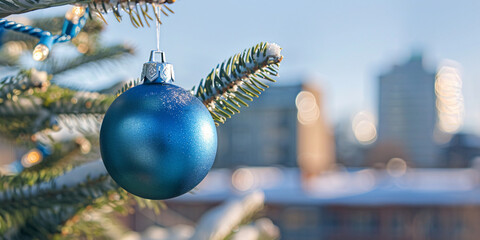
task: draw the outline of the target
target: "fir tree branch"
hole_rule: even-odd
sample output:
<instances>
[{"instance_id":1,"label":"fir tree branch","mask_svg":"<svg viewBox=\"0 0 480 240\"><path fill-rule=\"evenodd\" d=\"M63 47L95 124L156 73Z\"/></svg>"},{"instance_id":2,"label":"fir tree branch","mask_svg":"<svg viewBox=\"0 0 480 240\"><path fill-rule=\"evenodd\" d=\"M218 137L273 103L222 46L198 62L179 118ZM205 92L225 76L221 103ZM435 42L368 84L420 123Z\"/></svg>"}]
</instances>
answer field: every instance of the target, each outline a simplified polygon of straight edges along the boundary
<instances>
[{"instance_id":1,"label":"fir tree branch","mask_svg":"<svg viewBox=\"0 0 480 240\"><path fill-rule=\"evenodd\" d=\"M48 72L54 75L52 82L55 82L58 78L63 77L60 75L65 73L72 70L76 70L80 67L90 67L93 65L99 65L103 62L109 62L118 60L122 57L127 56L133 54L133 50L131 47L123 45L115 45L117 46L106 47L98 50L88 55L82 55L71 60L65 62L65 61L54 60L50 63L45 63L45 67L48 68Z\"/></svg>"},{"instance_id":2,"label":"fir tree branch","mask_svg":"<svg viewBox=\"0 0 480 240\"><path fill-rule=\"evenodd\" d=\"M44 109L41 104L41 100L37 98L24 98L22 97L15 101L8 101L0 105L0 132L3 136L13 140L22 140L29 141L30 136L41 129L49 126L50 120L48 111Z\"/></svg>"},{"instance_id":3,"label":"fir tree branch","mask_svg":"<svg viewBox=\"0 0 480 240\"><path fill-rule=\"evenodd\" d=\"M12 181L8 182L10 188L31 185L50 180L61 175L75 167L97 158L100 154L98 146L98 135L87 139L86 137L77 137L72 133L68 140L56 140L52 138L48 138L48 131L43 138L45 139L38 141L50 147L50 153L44 156L43 160L37 164L30 167L26 167L21 173L14 175ZM15 178L18 178L31 181L25 182L21 185L14 185L15 182L22 183L21 181L15 181ZM34 137L38 140L41 137L39 133ZM46 142L51 139L51 143Z\"/></svg>"},{"instance_id":4,"label":"fir tree branch","mask_svg":"<svg viewBox=\"0 0 480 240\"><path fill-rule=\"evenodd\" d=\"M78 130L84 133L96 133L99 129L101 118L115 98L114 95L99 94L94 92L78 92L60 87L52 84L47 90L34 92L31 96L22 97L15 101L8 101L0 105L0 132L11 139L15 139L21 136L26 136L26 139L37 132L44 129L51 128L62 123L67 127Z\"/></svg>"},{"instance_id":5,"label":"fir tree branch","mask_svg":"<svg viewBox=\"0 0 480 240\"><path fill-rule=\"evenodd\" d=\"M78 131L80 133L85 135L94 134L98 134L100 129L103 118L103 114L61 114L57 116L58 121L65 127L69 129Z\"/></svg>"},{"instance_id":6,"label":"fir tree branch","mask_svg":"<svg viewBox=\"0 0 480 240\"><path fill-rule=\"evenodd\" d=\"M138 79L134 79L127 82L123 84L121 88L116 91L116 95L117 97L119 96L131 88L132 88L139 85L143 83L143 80L139 78Z\"/></svg>"},{"instance_id":7,"label":"fir tree branch","mask_svg":"<svg viewBox=\"0 0 480 240\"><path fill-rule=\"evenodd\" d=\"M141 82L139 78L135 79L133 79L125 81L115 81L115 83L111 85L97 91L98 92L104 94L114 94L118 96L119 95L124 92L121 90L124 89L128 89L132 87L140 84Z\"/></svg>"},{"instance_id":8,"label":"fir tree branch","mask_svg":"<svg viewBox=\"0 0 480 240\"><path fill-rule=\"evenodd\" d=\"M81 187L88 183L93 185L93 182L98 181L112 181L104 177L109 176L101 160L94 161L75 168L66 174L60 176L49 182L44 182L34 186L28 186L21 189L12 189L0 192L0 205L4 207L3 202L14 204L25 204L23 203L16 203L10 201L13 199L29 199L35 202L35 197L44 196L52 196L65 190L77 187Z\"/></svg>"},{"instance_id":9,"label":"fir tree branch","mask_svg":"<svg viewBox=\"0 0 480 240\"><path fill-rule=\"evenodd\" d=\"M212 70L204 80L202 79L198 87L192 90L197 98L201 100L209 110L217 125L224 122L234 114L239 112L240 105L247 106L246 101L253 101L253 97L258 97L268 86L261 81L266 81L276 82L269 76L277 76L279 64L283 58L280 53L281 49L278 45L270 43L260 43L253 47L233 56Z\"/></svg>"},{"instance_id":10,"label":"fir tree branch","mask_svg":"<svg viewBox=\"0 0 480 240\"><path fill-rule=\"evenodd\" d=\"M6 189L0 193L0 234L6 234L12 238L37 237L46 237L52 234L59 233L61 226L74 216L80 213L88 207L98 208L108 205L117 210L130 203L126 200L135 200L140 207L146 207L157 210L163 207L163 202L144 199L134 197L119 187L109 176L101 160L97 160L78 167L48 182L44 182L22 188ZM42 219L41 223L37 222Z\"/></svg>"},{"instance_id":11,"label":"fir tree branch","mask_svg":"<svg viewBox=\"0 0 480 240\"><path fill-rule=\"evenodd\" d=\"M53 236L52 239L59 240L82 239L108 240L121 239L124 233L128 231L126 227L122 224L121 219L117 219L117 216L111 217L108 213L110 206L107 205L99 209L95 209L87 207L85 210L78 213L64 224L60 233Z\"/></svg>"},{"instance_id":12,"label":"fir tree branch","mask_svg":"<svg viewBox=\"0 0 480 240\"><path fill-rule=\"evenodd\" d=\"M0 176L0 182L1 184L0 191L11 190L16 188L20 188L28 186L32 186L40 183L49 181L59 176L64 173L70 169L66 168L62 169L58 167L52 168L47 170L31 171L24 171L19 174L15 175L4 175Z\"/></svg>"},{"instance_id":13,"label":"fir tree branch","mask_svg":"<svg viewBox=\"0 0 480 240\"><path fill-rule=\"evenodd\" d=\"M66 97L50 103L47 107L49 111L56 115L60 115L61 114L65 115L86 114L104 114L114 99L114 95L107 95L101 94L94 92L77 92L76 94L70 97Z\"/></svg>"},{"instance_id":14,"label":"fir tree branch","mask_svg":"<svg viewBox=\"0 0 480 240\"><path fill-rule=\"evenodd\" d=\"M31 186L26 186L22 188L10 189L4 191L0 193L0 206L2 206L0 213L0 233L5 233L9 228L21 225L30 218L37 215L40 210L47 210L64 206L77 206L80 204L91 203L91 201L102 196L109 191L118 189L118 187L109 177L101 161L94 162L85 164L72 170L67 174L58 177L50 182L46 182Z\"/></svg>"},{"instance_id":15,"label":"fir tree branch","mask_svg":"<svg viewBox=\"0 0 480 240\"><path fill-rule=\"evenodd\" d=\"M75 215L79 208L72 207L68 207L58 206L60 207L44 209L28 212L30 214L24 221L13 226L4 233L4 237L8 239L22 240L25 239L34 239L47 240L51 239L53 235L61 232L61 225L74 215Z\"/></svg>"},{"instance_id":16,"label":"fir tree branch","mask_svg":"<svg viewBox=\"0 0 480 240\"><path fill-rule=\"evenodd\" d=\"M92 160L98 158L99 152L98 147L93 147L88 153L82 152L81 147L82 147L81 142L77 141L78 138L62 141L56 141L52 139L52 143L46 143L45 139L41 140L42 144L48 145L50 148L50 153L44 156L42 160L37 164L26 168L18 174L14 175L0 175L0 191L10 190L23 187L30 186L44 182L50 181L70 170L74 167ZM36 147L38 143L31 142L33 144L23 144L28 148ZM35 135L36 139L41 138L41 136ZM82 137L84 141L88 141L87 139Z\"/></svg>"},{"instance_id":17,"label":"fir tree branch","mask_svg":"<svg viewBox=\"0 0 480 240\"><path fill-rule=\"evenodd\" d=\"M174 0L147 0L141 1L117 0L112 1L98 0L94 0L88 4L88 5L92 12L95 12L101 19L105 20L102 15L111 11L119 22L122 20L121 10L127 13L131 22L134 27L142 27L146 26L150 27L149 21L158 21L161 25L160 14L167 16L171 13L175 13L165 4L168 3L170 4L176 1ZM158 12L155 6L160 6L160 12ZM149 7L153 13L149 13ZM164 7L166 11L163 9Z\"/></svg>"},{"instance_id":18,"label":"fir tree branch","mask_svg":"<svg viewBox=\"0 0 480 240\"><path fill-rule=\"evenodd\" d=\"M5 102L2 104L0 104L0 120L8 118L16 118L14 117L20 118L30 116L34 117L40 115L42 111L42 103L41 99L37 98L29 97L23 97L14 100Z\"/></svg>"},{"instance_id":19,"label":"fir tree branch","mask_svg":"<svg viewBox=\"0 0 480 240\"><path fill-rule=\"evenodd\" d=\"M20 73L15 76L6 77L0 80L0 104L8 100L15 100L20 95L26 91L33 88L42 88L48 84L48 75L44 72L39 72L33 69L26 71L20 71Z\"/></svg>"},{"instance_id":20,"label":"fir tree branch","mask_svg":"<svg viewBox=\"0 0 480 240\"><path fill-rule=\"evenodd\" d=\"M2 47L3 49L10 47L9 43L10 44L13 42L21 43L21 50L32 49L33 49L38 42L38 38L23 33L12 31L8 31L8 30L3 33L2 39L1 37Z\"/></svg>"},{"instance_id":21,"label":"fir tree branch","mask_svg":"<svg viewBox=\"0 0 480 240\"><path fill-rule=\"evenodd\" d=\"M19 58L22 50L23 52L24 48L24 47L20 45L14 46L20 48L20 51L16 53L15 54L19 53L17 54L19 55L11 55L5 51L0 52L0 66L3 67L14 67L19 65ZM16 44L18 43L14 43L12 44Z\"/></svg>"},{"instance_id":22,"label":"fir tree branch","mask_svg":"<svg viewBox=\"0 0 480 240\"><path fill-rule=\"evenodd\" d=\"M64 126L78 131L84 134L98 133L103 115L114 100L116 96L112 95L101 94L94 92L77 92L72 95L68 94L56 100L44 104L50 113ZM70 90L63 89L66 91L72 91Z\"/></svg>"},{"instance_id":23,"label":"fir tree branch","mask_svg":"<svg viewBox=\"0 0 480 240\"><path fill-rule=\"evenodd\" d=\"M118 0L83 0L79 1L69 0L34 0L36 1L28 0L0 0L0 18L3 18L12 14L18 14L51 7L73 4L88 4L91 8L92 11L103 12L113 11L118 19L120 9L125 9L131 16L134 14L139 16L134 20L140 19L140 14L144 14L144 18L147 18L144 13L136 8L137 4L141 7L147 6L153 4L162 5L175 2L175 0L148 0L140 1ZM149 15L150 18L153 18Z\"/></svg>"}]
</instances>

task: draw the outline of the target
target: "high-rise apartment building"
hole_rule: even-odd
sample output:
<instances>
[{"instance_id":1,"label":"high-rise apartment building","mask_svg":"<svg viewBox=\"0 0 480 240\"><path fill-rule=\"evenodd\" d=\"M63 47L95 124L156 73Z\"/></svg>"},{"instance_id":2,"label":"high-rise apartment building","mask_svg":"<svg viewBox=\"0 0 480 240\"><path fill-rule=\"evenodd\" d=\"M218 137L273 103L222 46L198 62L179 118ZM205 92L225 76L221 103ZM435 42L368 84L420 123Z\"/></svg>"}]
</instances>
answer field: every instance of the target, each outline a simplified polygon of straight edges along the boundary
<instances>
[{"instance_id":1,"label":"high-rise apartment building","mask_svg":"<svg viewBox=\"0 0 480 240\"><path fill-rule=\"evenodd\" d=\"M395 66L389 71L379 77L378 140L377 146L383 145L394 146L396 150L402 152L402 157L413 166L418 167L438 167L437 159L438 147L434 141L434 132L437 118L436 107L435 82L435 72L426 70L423 64L423 60L421 55L414 55L404 64ZM387 162L390 159L378 159L377 161ZM399 156L387 156L390 157L401 157ZM375 156L380 158L383 156Z\"/></svg>"}]
</instances>

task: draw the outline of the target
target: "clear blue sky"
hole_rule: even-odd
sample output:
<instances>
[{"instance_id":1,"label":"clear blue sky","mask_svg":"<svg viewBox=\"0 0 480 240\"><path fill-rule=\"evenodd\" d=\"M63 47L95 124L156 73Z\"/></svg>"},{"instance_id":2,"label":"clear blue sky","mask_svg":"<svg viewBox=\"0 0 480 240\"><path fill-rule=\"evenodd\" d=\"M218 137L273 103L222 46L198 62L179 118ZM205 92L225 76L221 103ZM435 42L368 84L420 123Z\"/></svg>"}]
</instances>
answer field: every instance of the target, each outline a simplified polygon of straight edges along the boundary
<instances>
[{"instance_id":1,"label":"clear blue sky","mask_svg":"<svg viewBox=\"0 0 480 240\"><path fill-rule=\"evenodd\" d=\"M441 1L427 0L398 0L394 1L376 0L302 0L297 1L275 0L212 0L208 1L190 0L178 0L171 7L177 14L163 18L161 48L166 51L168 60L174 64L178 84L186 88L191 88L217 64L227 57L260 41L276 42L283 47L284 62L281 67L281 83L298 82L307 78L312 79L325 93L324 102L328 118L332 123L352 115L357 111L366 110L376 113L377 95L377 76L392 65L407 60L413 49L422 49L429 68L433 71L444 58L459 62L462 66L466 112L466 130L480 132L480 37L480 1L472 0ZM136 29L131 26L127 16L123 23L117 23L111 15L104 40L108 43L127 42L137 47L138 53L118 74L133 77L139 77L142 65L147 59L150 50L155 48L155 28Z\"/></svg>"}]
</instances>

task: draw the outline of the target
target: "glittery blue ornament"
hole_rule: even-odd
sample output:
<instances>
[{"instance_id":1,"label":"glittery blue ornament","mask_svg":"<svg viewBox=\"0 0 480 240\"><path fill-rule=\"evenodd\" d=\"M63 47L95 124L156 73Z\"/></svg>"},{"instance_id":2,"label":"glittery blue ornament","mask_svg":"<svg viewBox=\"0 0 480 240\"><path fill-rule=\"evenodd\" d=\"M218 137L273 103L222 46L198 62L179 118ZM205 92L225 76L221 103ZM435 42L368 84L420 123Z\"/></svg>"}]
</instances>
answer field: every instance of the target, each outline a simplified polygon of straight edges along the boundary
<instances>
[{"instance_id":1,"label":"glittery blue ornament","mask_svg":"<svg viewBox=\"0 0 480 240\"><path fill-rule=\"evenodd\" d=\"M167 199L181 195L191 190L203 180L212 166L216 154L217 144L217 138L215 124L209 112L200 100L184 89L166 82L174 77L171 65L164 63L162 55L162 62L147 62L144 67L142 75L145 83L130 89L118 97L109 108L105 115L100 132L100 145L102 158L107 170L116 183L129 192L142 198L155 199Z\"/></svg>"}]
</instances>

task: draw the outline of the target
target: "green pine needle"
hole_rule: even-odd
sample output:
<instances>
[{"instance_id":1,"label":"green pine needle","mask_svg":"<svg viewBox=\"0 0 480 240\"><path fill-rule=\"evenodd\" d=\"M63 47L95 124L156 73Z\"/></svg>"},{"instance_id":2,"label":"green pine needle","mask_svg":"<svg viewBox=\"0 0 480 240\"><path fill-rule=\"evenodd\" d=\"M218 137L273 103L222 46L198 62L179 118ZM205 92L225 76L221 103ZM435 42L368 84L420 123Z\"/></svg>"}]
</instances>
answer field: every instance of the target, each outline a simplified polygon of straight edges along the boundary
<instances>
[{"instance_id":1,"label":"green pine needle","mask_svg":"<svg viewBox=\"0 0 480 240\"><path fill-rule=\"evenodd\" d=\"M67 61L51 58L51 60L44 63L45 68L49 73L54 75L54 79L51 81L55 82L56 78L69 71L79 69L80 67L84 67L88 68L94 66L103 70L106 66L102 66L102 63L111 63L119 60L126 56L131 56L133 53L133 48L128 46L122 45L117 45L101 48L91 54L87 55L82 55Z\"/></svg>"},{"instance_id":2,"label":"green pine needle","mask_svg":"<svg viewBox=\"0 0 480 240\"><path fill-rule=\"evenodd\" d=\"M45 73L43 78L39 76L42 73L38 73L34 68L30 70L23 70L19 72L16 76L10 76L0 79L0 104L11 100L16 101L17 97L30 89L36 89L44 87L47 83L47 76Z\"/></svg>"},{"instance_id":3,"label":"green pine needle","mask_svg":"<svg viewBox=\"0 0 480 240\"><path fill-rule=\"evenodd\" d=\"M223 123L234 114L240 112L238 109L241 105L249 107L245 101L253 101L253 98L257 98L269 86L260 80L274 82L276 81L270 76L278 76L278 67L283 58L280 53L281 48L278 45L269 43L260 43L253 47L231 57L215 68L202 80L197 88L192 89L196 97L200 99L208 108L216 124Z\"/></svg>"},{"instance_id":4,"label":"green pine needle","mask_svg":"<svg viewBox=\"0 0 480 240\"><path fill-rule=\"evenodd\" d=\"M93 0L88 6L92 12L96 13L104 22L106 22L104 17L102 15L107 13L112 12L119 23L122 19L122 11L128 14L131 24L136 28L145 26L150 27L150 21L162 23L160 19L161 14L168 16L175 12L166 5L175 2L175 0L152 0L140 1L120 0L113 3L109 1L103 0ZM156 6L158 6L160 10L160 13L157 9Z\"/></svg>"}]
</instances>

